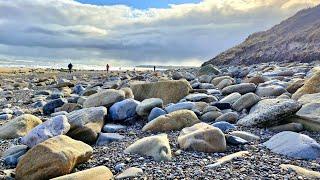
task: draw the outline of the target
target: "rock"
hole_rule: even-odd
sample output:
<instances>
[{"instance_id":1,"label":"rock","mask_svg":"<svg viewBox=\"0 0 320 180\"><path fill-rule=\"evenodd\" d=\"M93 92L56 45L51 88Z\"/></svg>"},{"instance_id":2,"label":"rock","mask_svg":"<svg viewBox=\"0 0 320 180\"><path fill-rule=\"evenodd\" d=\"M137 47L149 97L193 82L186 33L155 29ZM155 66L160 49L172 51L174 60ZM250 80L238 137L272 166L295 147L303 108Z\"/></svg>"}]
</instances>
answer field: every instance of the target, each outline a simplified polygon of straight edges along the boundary
<instances>
[{"instance_id":1,"label":"rock","mask_svg":"<svg viewBox=\"0 0 320 180\"><path fill-rule=\"evenodd\" d=\"M288 164L281 164L280 167L282 170L289 171L293 171L298 174L297 175L306 177L310 179L320 179L320 172L318 172L307 169L297 166Z\"/></svg>"},{"instance_id":2,"label":"rock","mask_svg":"<svg viewBox=\"0 0 320 180\"><path fill-rule=\"evenodd\" d=\"M260 140L260 137L248 132L242 131L234 131L230 132L230 134L231 135L242 138L243 139L249 142L252 142Z\"/></svg>"},{"instance_id":3,"label":"rock","mask_svg":"<svg viewBox=\"0 0 320 180\"><path fill-rule=\"evenodd\" d=\"M151 121L156 118L162 115L164 115L168 113L164 110L160 108L156 107L154 108L153 108L149 114L148 119L148 121Z\"/></svg>"},{"instance_id":4,"label":"rock","mask_svg":"<svg viewBox=\"0 0 320 180\"><path fill-rule=\"evenodd\" d=\"M116 124L105 124L103 128L103 132L110 133L114 133L119 131L122 130L126 129L127 127L122 125Z\"/></svg>"},{"instance_id":5,"label":"rock","mask_svg":"<svg viewBox=\"0 0 320 180\"><path fill-rule=\"evenodd\" d=\"M81 94L84 90L85 92L85 88L80 84L77 84L77 85L73 87L73 92L76 94Z\"/></svg>"},{"instance_id":6,"label":"rock","mask_svg":"<svg viewBox=\"0 0 320 180\"><path fill-rule=\"evenodd\" d=\"M209 75L214 74L216 75L221 73L219 69L215 67L211 64L208 64L208 65L201 67L199 71L198 72L199 77L201 75Z\"/></svg>"},{"instance_id":7,"label":"rock","mask_svg":"<svg viewBox=\"0 0 320 180\"><path fill-rule=\"evenodd\" d=\"M230 103L226 103L216 102L214 103L212 103L212 105L217 107L218 109L223 110L227 109L231 109L232 107Z\"/></svg>"},{"instance_id":8,"label":"rock","mask_svg":"<svg viewBox=\"0 0 320 180\"><path fill-rule=\"evenodd\" d=\"M188 127L200 122L198 118L194 112L189 110L178 110L180 111L175 111L171 113L164 115L160 116L149 122L143 127L142 131L149 131L160 132L174 130L180 130L185 127Z\"/></svg>"},{"instance_id":9,"label":"rock","mask_svg":"<svg viewBox=\"0 0 320 180\"><path fill-rule=\"evenodd\" d=\"M49 116L53 117L61 115L65 115L65 116L69 114L68 112L64 111L61 111L53 113Z\"/></svg>"},{"instance_id":10,"label":"rock","mask_svg":"<svg viewBox=\"0 0 320 180\"><path fill-rule=\"evenodd\" d=\"M229 123L234 123L238 120L239 116L236 112L228 112L224 114L223 114L214 120L217 122L221 121L225 121Z\"/></svg>"},{"instance_id":11,"label":"rock","mask_svg":"<svg viewBox=\"0 0 320 180\"><path fill-rule=\"evenodd\" d=\"M134 99L134 95L132 91L129 87L127 87L119 89L125 93L125 98L128 99Z\"/></svg>"},{"instance_id":12,"label":"rock","mask_svg":"<svg viewBox=\"0 0 320 180\"><path fill-rule=\"evenodd\" d=\"M96 143L96 145L100 146L109 144L110 143L115 141L119 141L125 138L125 136L123 136L118 133L100 133Z\"/></svg>"},{"instance_id":13,"label":"rock","mask_svg":"<svg viewBox=\"0 0 320 180\"><path fill-rule=\"evenodd\" d=\"M243 110L244 109L248 109L250 108L258 102L260 101L260 97L253 93L248 93L244 95L239 98L232 106L233 109L239 112Z\"/></svg>"},{"instance_id":14,"label":"rock","mask_svg":"<svg viewBox=\"0 0 320 180\"><path fill-rule=\"evenodd\" d=\"M266 78L262 76L258 75L259 76L255 76L245 79L244 82L247 83L255 83L253 84L259 85L260 83L264 83L265 82L267 78Z\"/></svg>"},{"instance_id":15,"label":"rock","mask_svg":"<svg viewBox=\"0 0 320 180\"><path fill-rule=\"evenodd\" d=\"M12 118L12 114L0 114L0 120L10 120Z\"/></svg>"},{"instance_id":16,"label":"rock","mask_svg":"<svg viewBox=\"0 0 320 180\"><path fill-rule=\"evenodd\" d=\"M212 124L213 126L218 128L223 132L225 132L236 128L237 127L229 123L224 121L219 121L221 122L216 122Z\"/></svg>"},{"instance_id":17,"label":"rock","mask_svg":"<svg viewBox=\"0 0 320 180\"><path fill-rule=\"evenodd\" d=\"M191 81L195 79L195 76L192 74L188 72L179 72L175 71L172 76L173 79L176 80L185 79L189 81Z\"/></svg>"},{"instance_id":18,"label":"rock","mask_svg":"<svg viewBox=\"0 0 320 180\"><path fill-rule=\"evenodd\" d=\"M60 98L59 99L55 99L47 103L43 106L43 113L46 115L51 115L49 114L54 113L55 109L62 106L66 103L68 103L66 99Z\"/></svg>"},{"instance_id":19,"label":"rock","mask_svg":"<svg viewBox=\"0 0 320 180\"><path fill-rule=\"evenodd\" d=\"M52 180L86 180L90 179L99 180L109 180L113 179L113 175L109 168L108 168L104 166L100 166L96 167L85 170L70 174L66 175L51 179Z\"/></svg>"},{"instance_id":20,"label":"rock","mask_svg":"<svg viewBox=\"0 0 320 180\"><path fill-rule=\"evenodd\" d=\"M298 123L290 123L286 124L277 126L275 126L268 129L275 132L290 131L297 132L303 131L303 129L304 129L302 124Z\"/></svg>"},{"instance_id":21,"label":"rock","mask_svg":"<svg viewBox=\"0 0 320 180\"><path fill-rule=\"evenodd\" d=\"M70 113L69 113L67 117L71 126L71 127L67 135L73 138L73 139L80 140L86 143L91 144L95 143L98 136L98 133L100 133L102 128L104 124L104 120L107 115L107 109L104 107L90 107L92 108L87 108L79 110L74 111Z\"/></svg>"},{"instance_id":22,"label":"rock","mask_svg":"<svg viewBox=\"0 0 320 180\"><path fill-rule=\"evenodd\" d=\"M218 85L217 83L216 88L220 89L220 90L228 86L230 86L234 84L234 81L229 79L226 79L222 80Z\"/></svg>"},{"instance_id":23,"label":"rock","mask_svg":"<svg viewBox=\"0 0 320 180\"><path fill-rule=\"evenodd\" d=\"M211 111L209 112L208 112L202 115L200 118L202 122L212 122L216 120L216 119L222 115L224 115L219 111Z\"/></svg>"},{"instance_id":24,"label":"rock","mask_svg":"<svg viewBox=\"0 0 320 180\"><path fill-rule=\"evenodd\" d=\"M226 140L227 144L234 145L243 145L248 143L249 142L239 137L230 135L226 135Z\"/></svg>"},{"instance_id":25,"label":"rock","mask_svg":"<svg viewBox=\"0 0 320 180\"><path fill-rule=\"evenodd\" d=\"M256 92L255 92L258 96L263 97L271 97L280 96L282 94L287 93L287 90L281 86L277 85L269 85L271 86L260 87L262 86L257 87Z\"/></svg>"},{"instance_id":26,"label":"rock","mask_svg":"<svg viewBox=\"0 0 320 180\"><path fill-rule=\"evenodd\" d=\"M125 95L124 91L111 89L106 89L108 90L103 90L95 94L91 95L84 101L83 106L84 108L95 107L103 106L107 107L107 108L112 106L115 103L121 101L125 99Z\"/></svg>"},{"instance_id":27,"label":"rock","mask_svg":"<svg viewBox=\"0 0 320 180\"><path fill-rule=\"evenodd\" d=\"M206 102L214 102L219 100L214 96L209 95L202 93L196 93L194 94L190 94L183 99L186 99L188 101L197 102L201 101Z\"/></svg>"},{"instance_id":28,"label":"rock","mask_svg":"<svg viewBox=\"0 0 320 180\"><path fill-rule=\"evenodd\" d=\"M170 160L171 158L171 150L167 136L167 134L158 134L160 135L151 136L140 139L135 142L125 149L124 153L129 153L138 154L146 156L152 156L154 160L159 161L163 161Z\"/></svg>"},{"instance_id":29,"label":"rock","mask_svg":"<svg viewBox=\"0 0 320 180\"><path fill-rule=\"evenodd\" d=\"M125 99L125 100L118 102L112 105L109 110L109 116L111 120L116 121L122 121L135 116L136 114L136 109L140 102L137 101L133 99Z\"/></svg>"},{"instance_id":30,"label":"rock","mask_svg":"<svg viewBox=\"0 0 320 180\"><path fill-rule=\"evenodd\" d=\"M289 93L293 94L300 88L304 85L305 81L304 79L300 79L296 80L289 85L286 89Z\"/></svg>"},{"instance_id":31,"label":"rock","mask_svg":"<svg viewBox=\"0 0 320 180\"><path fill-rule=\"evenodd\" d=\"M311 103L304 104L300 110L296 112L297 117L301 120L297 121L304 125L306 129L309 129L313 131L320 131L320 116L319 118L320 112L319 108L320 106L320 102L314 103L311 102Z\"/></svg>"},{"instance_id":32,"label":"rock","mask_svg":"<svg viewBox=\"0 0 320 180\"><path fill-rule=\"evenodd\" d=\"M310 94L319 93L320 91L320 71L316 71L311 78L307 80L306 81L303 86L296 91L292 96L292 100L293 99L297 100L298 99L305 94Z\"/></svg>"},{"instance_id":33,"label":"rock","mask_svg":"<svg viewBox=\"0 0 320 180\"><path fill-rule=\"evenodd\" d=\"M37 145L28 151L21 159L18 164L16 168L16 179L26 180L39 179L48 179L64 175L69 174L76 165L88 161L93 153L93 149L88 145L79 141L74 140L65 135L61 135L49 139Z\"/></svg>"},{"instance_id":34,"label":"rock","mask_svg":"<svg viewBox=\"0 0 320 180\"><path fill-rule=\"evenodd\" d=\"M290 116L300 109L301 105L297 102L293 100L281 99L265 99L261 101L260 101L254 106L251 109L249 115L246 116L238 121L237 124L243 126L251 126L264 127L269 126L276 125L280 122L285 118Z\"/></svg>"},{"instance_id":35,"label":"rock","mask_svg":"<svg viewBox=\"0 0 320 180\"><path fill-rule=\"evenodd\" d=\"M42 123L42 121L37 117L33 115L29 114L26 114L19 116L8 122L2 126L0 128L0 139L11 139L20 137L24 136L30 132L33 128Z\"/></svg>"},{"instance_id":36,"label":"rock","mask_svg":"<svg viewBox=\"0 0 320 180\"><path fill-rule=\"evenodd\" d=\"M249 155L249 152L247 151L239 151L241 152L237 152L223 157L219 159L218 159L216 163L207 165L206 168L210 168L210 169L218 167L224 164L233 160L234 159L243 157Z\"/></svg>"},{"instance_id":37,"label":"rock","mask_svg":"<svg viewBox=\"0 0 320 180\"><path fill-rule=\"evenodd\" d=\"M252 83L242 83L240 84L239 84L228 86L222 89L222 94L227 95L232 93L237 92L241 94L245 94L250 92L254 92L256 89L256 85Z\"/></svg>"},{"instance_id":38,"label":"rock","mask_svg":"<svg viewBox=\"0 0 320 180\"><path fill-rule=\"evenodd\" d=\"M115 177L115 179L129 179L138 177L143 174L143 170L140 168L135 167L131 167L127 169L123 172Z\"/></svg>"},{"instance_id":39,"label":"rock","mask_svg":"<svg viewBox=\"0 0 320 180\"><path fill-rule=\"evenodd\" d=\"M221 103L227 103L232 104L238 100L241 96L241 94L237 92L233 93L232 93L226 96L219 101Z\"/></svg>"},{"instance_id":40,"label":"rock","mask_svg":"<svg viewBox=\"0 0 320 180\"><path fill-rule=\"evenodd\" d=\"M192 88L187 80L173 80L171 81L162 81L151 83L135 84L131 85L131 88L134 94L136 100L142 101L142 100L150 98L158 98L162 99L165 105L171 103L175 103L182 99L183 97L187 96Z\"/></svg>"},{"instance_id":41,"label":"rock","mask_svg":"<svg viewBox=\"0 0 320 180\"><path fill-rule=\"evenodd\" d=\"M195 108L195 103L193 102L179 102L181 103L172 104L166 107L165 110L168 113L174 112L174 111L186 109L187 110L191 110Z\"/></svg>"},{"instance_id":42,"label":"rock","mask_svg":"<svg viewBox=\"0 0 320 180\"><path fill-rule=\"evenodd\" d=\"M62 135L66 134L69 130L70 129L70 125L66 116L62 115L60 115L52 118L39 125L34 128L26 135L21 139L22 144L24 144L31 148L40 143L46 140L55 136Z\"/></svg>"},{"instance_id":43,"label":"rock","mask_svg":"<svg viewBox=\"0 0 320 180\"><path fill-rule=\"evenodd\" d=\"M303 105L310 103L320 103L320 93L317 93L313 94L306 94L302 96L298 99L298 102L302 104Z\"/></svg>"},{"instance_id":44,"label":"rock","mask_svg":"<svg viewBox=\"0 0 320 180\"><path fill-rule=\"evenodd\" d=\"M163 103L162 99L156 98L149 98L151 99L146 99L141 102L136 108L136 111L139 116L148 116L152 109L156 107L162 108L163 107Z\"/></svg>"},{"instance_id":45,"label":"rock","mask_svg":"<svg viewBox=\"0 0 320 180\"><path fill-rule=\"evenodd\" d=\"M11 167L15 167L18 164L19 158L27 152L28 148L28 146L24 145L15 145L6 150L2 155L2 159L4 159L5 166L6 165Z\"/></svg>"},{"instance_id":46,"label":"rock","mask_svg":"<svg viewBox=\"0 0 320 180\"><path fill-rule=\"evenodd\" d=\"M226 142L225 137L221 130L205 123L199 123L187 128L182 129L178 138L178 142L181 149L186 150L190 150L202 152L224 152L226 149Z\"/></svg>"},{"instance_id":47,"label":"rock","mask_svg":"<svg viewBox=\"0 0 320 180\"><path fill-rule=\"evenodd\" d=\"M211 83L216 86L222 81L226 79L229 80L231 80L234 84L235 82L235 81L232 77L228 76L218 76L220 77L216 77L212 79Z\"/></svg>"},{"instance_id":48,"label":"rock","mask_svg":"<svg viewBox=\"0 0 320 180\"><path fill-rule=\"evenodd\" d=\"M315 159L320 158L320 144L319 144L313 139L306 135L293 132L289 131L285 131L277 134L270 138L267 142L263 143L264 147L265 146L273 152L276 153L290 157L294 158L314 160Z\"/></svg>"},{"instance_id":49,"label":"rock","mask_svg":"<svg viewBox=\"0 0 320 180\"><path fill-rule=\"evenodd\" d=\"M64 111L69 113L70 112L81 109L81 106L79 104L75 103L67 103L58 108L55 109L59 111Z\"/></svg>"}]
</instances>

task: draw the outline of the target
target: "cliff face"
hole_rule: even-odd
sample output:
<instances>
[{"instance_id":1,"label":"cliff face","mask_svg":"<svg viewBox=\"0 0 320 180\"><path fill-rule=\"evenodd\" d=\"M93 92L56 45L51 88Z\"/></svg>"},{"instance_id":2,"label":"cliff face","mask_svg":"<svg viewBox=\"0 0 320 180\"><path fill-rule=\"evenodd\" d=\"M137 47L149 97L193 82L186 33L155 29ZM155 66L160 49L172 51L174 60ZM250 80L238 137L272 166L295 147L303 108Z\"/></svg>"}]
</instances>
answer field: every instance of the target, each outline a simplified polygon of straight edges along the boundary
<instances>
[{"instance_id":1,"label":"cliff face","mask_svg":"<svg viewBox=\"0 0 320 180\"><path fill-rule=\"evenodd\" d=\"M318 6L300 11L292 17L266 31L255 33L251 35L242 43L222 53L210 60L204 63L203 65L210 64L216 65L237 64L252 64L275 61L280 62L293 62L291 61L310 62L316 60L320 60L320 4Z\"/></svg>"}]
</instances>

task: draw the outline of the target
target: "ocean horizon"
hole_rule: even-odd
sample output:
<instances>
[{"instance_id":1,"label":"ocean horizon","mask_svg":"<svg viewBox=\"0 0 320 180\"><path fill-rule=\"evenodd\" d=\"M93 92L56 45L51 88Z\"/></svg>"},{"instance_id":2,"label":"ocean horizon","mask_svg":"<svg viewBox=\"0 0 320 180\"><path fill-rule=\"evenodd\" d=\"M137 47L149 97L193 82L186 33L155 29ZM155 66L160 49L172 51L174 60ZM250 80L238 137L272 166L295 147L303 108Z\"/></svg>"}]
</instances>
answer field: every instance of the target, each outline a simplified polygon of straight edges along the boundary
<instances>
[{"instance_id":1,"label":"ocean horizon","mask_svg":"<svg viewBox=\"0 0 320 180\"><path fill-rule=\"evenodd\" d=\"M47 69L67 69L67 67L70 62L70 61L53 60L52 61L44 60L25 60L21 59L17 60L0 59L0 67L6 68L33 68L38 69L36 68ZM94 63L90 64L83 63L83 61L71 61L73 65L73 69L82 70L106 70L106 66L108 63L104 64L106 65L101 65L101 63L97 64ZM117 65L113 66L112 64L109 64L111 72L112 71L118 71L135 70L140 71L153 70L153 65L140 65L132 66L134 65L125 66ZM156 65L156 69L159 70L165 70L169 68L170 66L166 66L168 67ZM175 67L176 66L171 66L171 67ZM182 67L184 66L179 66Z\"/></svg>"}]
</instances>

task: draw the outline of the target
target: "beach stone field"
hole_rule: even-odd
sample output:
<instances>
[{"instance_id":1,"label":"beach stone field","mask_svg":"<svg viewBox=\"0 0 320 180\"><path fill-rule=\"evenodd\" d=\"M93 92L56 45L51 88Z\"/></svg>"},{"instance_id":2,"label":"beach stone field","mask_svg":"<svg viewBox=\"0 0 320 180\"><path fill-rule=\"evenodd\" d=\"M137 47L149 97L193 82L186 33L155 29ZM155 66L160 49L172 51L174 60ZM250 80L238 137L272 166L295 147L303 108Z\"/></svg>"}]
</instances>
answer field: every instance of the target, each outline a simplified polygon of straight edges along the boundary
<instances>
[{"instance_id":1,"label":"beach stone field","mask_svg":"<svg viewBox=\"0 0 320 180\"><path fill-rule=\"evenodd\" d=\"M0 72L0 179L35 180L53 179L58 180L153 179L305 179L320 179L320 67L316 62L311 63L265 63L247 66L214 66L210 64L197 68L170 69L161 71L115 71L111 72L99 71L76 70L69 74L66 70L40 69L16 69L9 71Z\"/></svg>"}]
</instances>

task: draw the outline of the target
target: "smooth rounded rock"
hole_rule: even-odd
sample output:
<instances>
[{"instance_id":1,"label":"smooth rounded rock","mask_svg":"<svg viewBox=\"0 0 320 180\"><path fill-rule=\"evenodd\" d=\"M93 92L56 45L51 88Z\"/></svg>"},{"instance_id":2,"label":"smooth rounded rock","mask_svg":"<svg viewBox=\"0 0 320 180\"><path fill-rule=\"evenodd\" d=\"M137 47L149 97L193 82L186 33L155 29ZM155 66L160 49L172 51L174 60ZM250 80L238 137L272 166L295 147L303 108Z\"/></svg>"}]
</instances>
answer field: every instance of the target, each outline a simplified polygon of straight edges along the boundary
<instances>
[{"instance_id":1,"label":"smooth rounded rock","mask_svg":"<svg viewBox=\"0 0 320 180\"><path fill-rule=\"evenodd\" d=\"M162 108L163 107L163 103L162 99L158 98L149 98L151 99L146 99L141 102L136 108L136 111L139 116L148 116L152 109L156 107Z\"/></svg>"},{"instance_id":2,"label":"smooth rounded rock","mask_svg":"<svg viewBox=\"0 0 320 180\"><path fill-rule=\"evenodd\" d=\"M320 144L318 143L313 139L306 135L293 132L289 131L285 131L277 134L270 138L267 142L263 143L264 147L265 146L273 152L295 158L302 159L311 159L309 160L320 158Z\"/></svg>"},{"instance_id":3,"label":"smooth rounded rock","mask_svg":"<svg viewBox=\"0 0 320 180\"><path fill-rule=\"evenodd\" d=\"M185 127L188 127L200 122L200 121L194 112L189 110L178 110L180 111L175 111L171 113L164 115L160 116L149 122L143 127L142 131L146 131L161 132L173 130L180 130Z\"/></svg>"},{"instance_id":4,"label":"smooth rounded rock","mask_svg":"<svg viewBox=\"0 0 320 180\"><path fill-rule=\"evenodd\" d=\"M114 121L121 121L135 116L136 112L136 109L140 102L137 101L132 99L125 99L125 100L118 102L112 105L109 110L109 117Z\"/></svg>"},{"instance_id":5,"label":"smooth rounded rock","mask_svg":"<svg viewBox=\"0 0 320 180\"><path fill-rule=\"evenodd\" d=\"M166 161L171 159L171 150L168 139L167 134L160 134L158 135L146 137L143 138L138 140L125 149L124 153L129 153L138 154L146 156L152 156L154 160L159 161Z\"/></svg>"},{"instance_id":6,"label":"smooth rounded rock","mask_svg":"<svg viewBox=\"0 0 320 180\"><path fill-rule=\"evenodd\" d=\"M187 128L182 129L178 138L178 142L181 149L186 150L191 150L201 152L224 152L226 149L226 142L225 137L221 130L205 123L199 123Z\"/></svg>"},{"instance_id":7,"label":"smooth rounded rock","mask_svg":"<svg viewBox=\"0 0 320 180\"><path fill-rule=\"evenodd\" d=\"M55 136L66 134L69 130L70 129L70 125L66 116L62 115L60 115L52 118L37 126L31 130L28 134L21 138L21 142L31 148L40 143L46 140Z\"/></svg>"}]
</instances>

